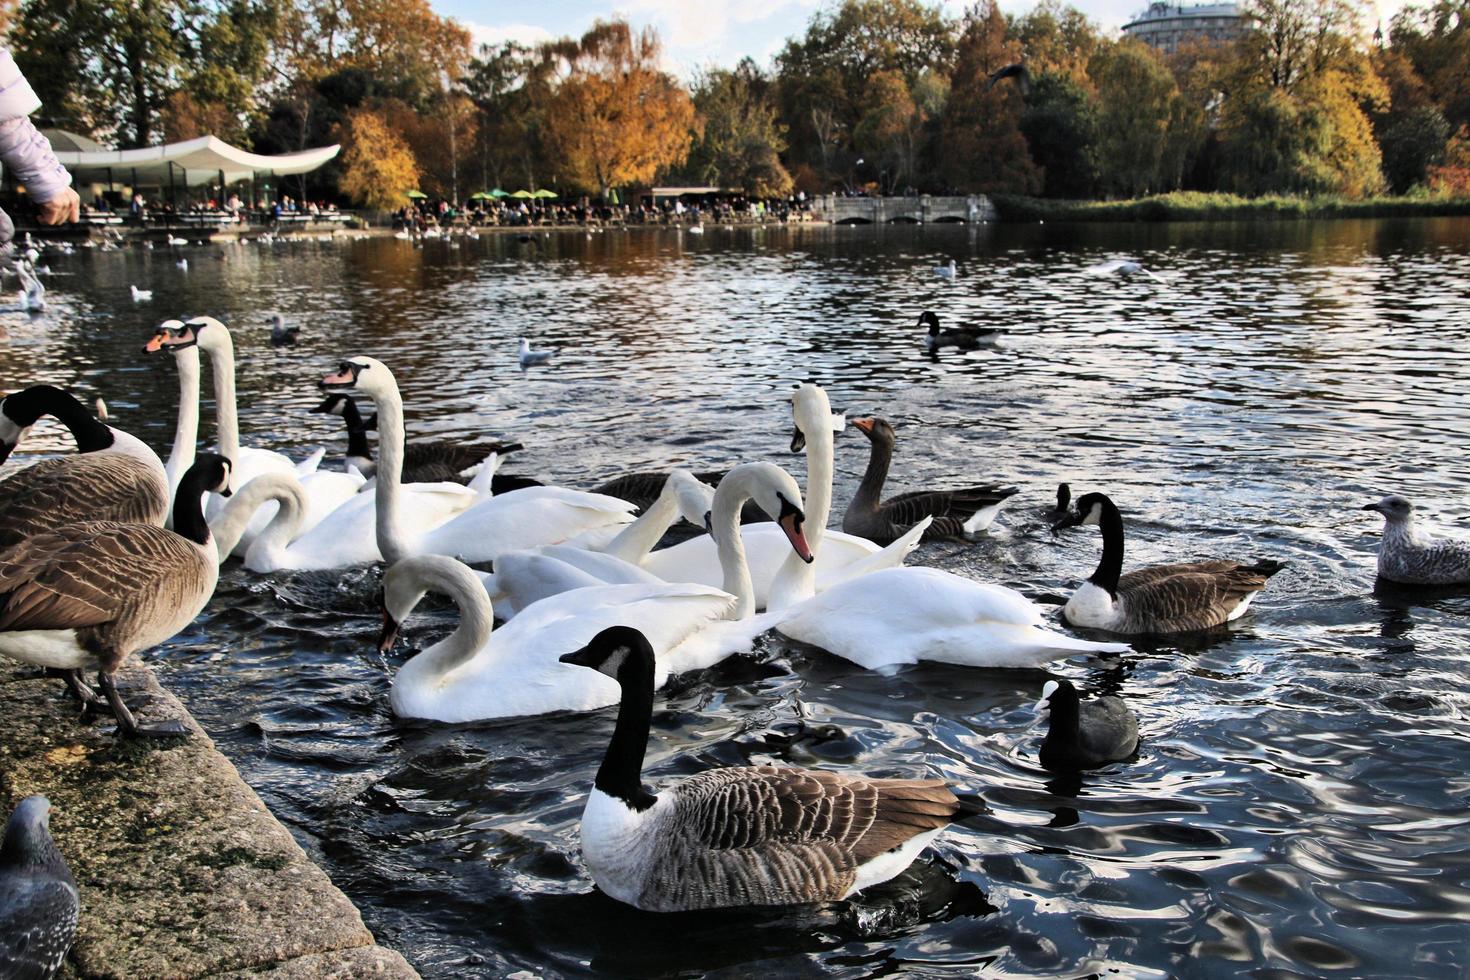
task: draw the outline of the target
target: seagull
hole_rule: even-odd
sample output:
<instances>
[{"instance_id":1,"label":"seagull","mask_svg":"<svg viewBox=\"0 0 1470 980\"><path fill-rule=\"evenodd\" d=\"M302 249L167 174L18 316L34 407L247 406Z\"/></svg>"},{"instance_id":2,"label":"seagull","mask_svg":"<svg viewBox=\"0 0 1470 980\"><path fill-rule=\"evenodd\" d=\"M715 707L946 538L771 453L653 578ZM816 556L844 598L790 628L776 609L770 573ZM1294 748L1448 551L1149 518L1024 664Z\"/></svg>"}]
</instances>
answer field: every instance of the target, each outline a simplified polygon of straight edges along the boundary
<instances>
[{"instance_id":1,"label":"seagull","mask_svg":"<svg viewBox=\"0 0 1470 980\"><path fill-rule=\"evenodd\" d=\"M299 326L287 326L281 314L272 314L267 322L271 327L271 341L274 346L294 346L297 341L297 335L300 330Z\"/></svg>"},{"instance_id":2,"label":"seagull","mask_svg":"<svg viewBox=\"0 0 1470 980\"><path fill-rule=\"evenodd\" d=\"M187 258L180 258L177 263L178 268L184 271L188 271L189 265Z\"/></svg>"},{"instance_id":3,"label":"seagull","mask_svg":"<svg viewBox=\"0 0 1470 980\"><path fill-rule=\"evenodd\" d=\"M168 245L184 245L188 244L188 240L171 234L166 239Z\"/></svg>"},{"instance_id":4,"label":"seagull","mask_svg":"<svg viewBox=\"0 0 1470 980\"><path fill-rule=\"evenodd\" d=\"M529 340L523 337L519 341L519 363L522 368L537 364L547 363L555 356L556 350L532 350Z\"/></svg>"},{"instance_id":5,"label":"seagull","mask_svg":"<svg viewBox=\"0 0 1470 980\"><path fill-rule=\"evenodd\" d=\"M130 289L131 297L134 302L144 302L152 300L153 296L153 291L140 289L135 285L130 285Z\"/></svg>"},{"instance_id":6,"label":"seagull","mask_svg":"<svg viewBox=\"0 0 1470 980\"><path fill-rule=\"evenodd\" d=\"M1119 259L1092 266L1085 270L1089 274L1101 276L1111 276L1130 277L1141 274L1161 283L1165 281L1136 260L1123 260Z\"/></svg>"},{"instance_id":7,"label":"seagull","mask_svg":"<svg viewBox=\"0 0 1470 980\"><path fill-rule=\"evenodd\" d=\"M957 268L955 260L951 259L948 264L934 267L932 271L937 277L948 279L955 279L957 276Z\"/></svg>"}]
</instances>

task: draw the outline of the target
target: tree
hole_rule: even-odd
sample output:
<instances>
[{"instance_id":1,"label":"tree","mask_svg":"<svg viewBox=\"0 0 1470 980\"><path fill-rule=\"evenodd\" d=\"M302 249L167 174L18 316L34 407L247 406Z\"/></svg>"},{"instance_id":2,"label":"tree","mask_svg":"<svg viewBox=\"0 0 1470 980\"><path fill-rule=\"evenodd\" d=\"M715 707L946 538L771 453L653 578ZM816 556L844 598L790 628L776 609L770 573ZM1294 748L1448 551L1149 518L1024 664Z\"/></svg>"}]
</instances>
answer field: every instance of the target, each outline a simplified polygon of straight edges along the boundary
<instances>
[{"instance_id":1,"label":"tree","mask_svg":"<svg viewBox=\"0 0 1470 980\"><path fill-rule=\"evenodd\" d=\"M1042 0L1023 16L1008 19L1008 35L1019 43L1029 68L1033 75L1047 72L1066 76L1079 83L1086 83L1086 67L1103 40L1095 24L1076 8L1062 5L1058 0Z\"/></svg>"},{"instance_id":2,"label":"tree","mask_svg":"<svg viewBox=\"0 0 1470 980\"><path fill-rule=\"evenodd\" d=\"M362 108L349 113L340 128L340 140L343 144L341 190L355 201L376 210L391 210L400 206L407 200L406 193L418 186L419 172L414 155L407 144L389 125L381 114Z\"/></svg>"},{"instance_id":3,"label":"tree","mask_svg":"<svg viewBox=\"0 0 1470 980\"><path fill-rule=\"evenodd\" d=\"M991 84L991 73L1020 59L1020 43L1006 40L1006 21L994 0L983 0L966 14L958 44L950 95L943 115L939 169L947 182L966 192L1033 194L1041 189L1041 173L1031 159L1026 141L1019 127L1024 106L1020 86L1013 83Z\"/></svg>"},{"instance_id":4,"label":"tree","mask_svg":"<svg viewBox=\"0 0 1470 980\"><path fill-rule=\"evenodd\" d=\"M1382 154L1384 175L1391 189L1397 193L1402 193L1414 186L1425 182L1430 169L1443 161L1447 142L1454 131L1443 115L1435 106L1421 106L1399 115L1383 129L1379 141Z\"/></svg>"},{"instance_id":5,"label":"tree","mask_svg":"<svg viewBox=\"0 0 1470 980\"><path fill-rule=\"evenodd\" d=\"M1165 169L1171 123L1176 117L1179 92L1173 77L1154 51L1135 39L1127 38L1101 48L1089 62L1088 71L1097 87L1098 163L1105 190L1123 196L1136 196L1174 187L1176 176Z\"/></svg>"},{"instance_id":6,"label":"tree","mask_svg":"<svg viewBox=\"0 0 1470 980\"><path fill-rule=\"evenodd\" d=\"M635 35L625 21L598 22L578 41L554 42L543 47L543 57L555 65L558 79L546 115L546 137L549 155L560 162L560 176L576 187L605 195L612 187L651 182L659 171L684 162L694 137L695 115L689 95L674 78L658 69L660 45L652 28Z\"/></svg>"},{"instance_id":7,"label":"tree","mask_svg":"<svg viewBox=\"0 0 1470 980\"><path fill-rule=\"evenodd\" d=\"M1098 130L1096 108L1090 95L1082 85L1067 74L1047 72L1033 78L1021 124L1035 163L1042 169L1044 193L1048 197L1087 198L1094 193L1098 176L1096 153Z\"/></svg>"},{"instance_id":8,"label":"tree","mask_svg":"<svg viewBox=\"0 0 1470 980\"><path fill-rule=\"evenodd\" d=\"M1391 37L1394 50L1399 51L1411 62L1432 98L1452 126L1470 125L1470 0L1439 0L1426 6L1409 6L1400 11L1392 23Z\"/></svg>"},{"instance_id":9,"label":"tree","mask_svg":"<svg viewBox=\"0 0 1470 980\"><path fill-rule=\"evenodd\" d=\"M498 48L482 47L479 56L472 61L463 83L477 110L475 152L480 182L487 187L505 187L515 183L524 186L533 182L537 173L544 171L542 144L545 105L549 98L547 67L531 48L507 41Z\"/></svg>"},{"instance_id":10,"label":"tree","mask_svg":"<svg viewBox=\"0 0 1470 980\"><path fill-rule=\"evenodd\" d=\"M792 178L779 159L786 146L785 127L778 121L770 81L748 57L731 70L714 69L697 76L694 86L694 106L703 123L702 135L693 143L688 169L705 182L742 190L760 197L784 195L792 189Z\"/></svg>"}]
</instances>

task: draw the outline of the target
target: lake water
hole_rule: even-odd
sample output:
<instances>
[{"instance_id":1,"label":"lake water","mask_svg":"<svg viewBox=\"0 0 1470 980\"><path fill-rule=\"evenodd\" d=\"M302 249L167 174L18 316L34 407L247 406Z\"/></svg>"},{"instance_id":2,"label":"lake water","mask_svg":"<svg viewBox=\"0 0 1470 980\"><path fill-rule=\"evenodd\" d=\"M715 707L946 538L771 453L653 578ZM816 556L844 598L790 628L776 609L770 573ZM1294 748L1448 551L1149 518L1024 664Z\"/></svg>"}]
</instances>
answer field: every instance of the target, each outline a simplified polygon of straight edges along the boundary
<instances>
[{"instance_id":1,"label":"lake water","mask_svg":"<svg viewBox=\"0 0 1470 980\"><path fill-rule=\"evenodd\" d=\"M208 311L233 326L246 442L303 455L313 446L345 447L337 418L310 414L317 379L344 354L372 353L397 371L414 435L525 442L508 469L582 487L631 469L775 459L803 480L805 461L786 452L791 384L815 378L849 414L880 412L899 429L892 488L1006 480L1024 488L980 543L925 545L913 559L1059 603L1095 566L1101 542L1090 527L1052 537L1043 520L1058 481L1110 493L1126 513L1130 563L1267 555L1289 562L1243 620L1222 636L1141 645L1123 657L1059 662L1053 670L1093 692L1121 693L1139 715L1144 741L1137 761L1062 780L1038 768L1031 709L1048 674L923 666L886 677L775 638L709 672L676 679L657 699L648 781L717 766L771 761L888 775L940 774L987 800L991 814L945 835L904 877L853 902L814 910L662 916L634 912L595 892L580 863L577 822L615 710L457 727L396 722L387 710L391 667L376 655L375 572L256 577L231 564L207 613L150 659L275 812L363 911L370 928L429 977L628 975L816 975L1463 976L1470 972L1470 595L1374 592L1379 517L1359 509L1389 491L1411 496L1431 522L1469 537L1470 219L1230 225L826 228L553 235L529 247L508 236L415 246L396 239L53 255L49 310L39 318L0 312L0 385L50 381L107 397L117 423L167 450L177 401L173 366L138 349L163 316ZM913 324L924 309L1010 328L1003 348L928 357ZM851 429L837 444L835 523L866 463L867 443ZM1085 267L1122 255L1143 259L1166 283L1088 277ZM409 619L406 637L424 647L453 626L442 602ZM562 350L554 366L520 372L513 353L519 336ZM300 347L271 349L263 320L277 310L302 327ZM952 257L961 276L944 283L929 268ZM153 287L152 303L129 302L129 283ZM63 448L67 440L39 430L33 446Z\"/></svg>"}]
</instances>

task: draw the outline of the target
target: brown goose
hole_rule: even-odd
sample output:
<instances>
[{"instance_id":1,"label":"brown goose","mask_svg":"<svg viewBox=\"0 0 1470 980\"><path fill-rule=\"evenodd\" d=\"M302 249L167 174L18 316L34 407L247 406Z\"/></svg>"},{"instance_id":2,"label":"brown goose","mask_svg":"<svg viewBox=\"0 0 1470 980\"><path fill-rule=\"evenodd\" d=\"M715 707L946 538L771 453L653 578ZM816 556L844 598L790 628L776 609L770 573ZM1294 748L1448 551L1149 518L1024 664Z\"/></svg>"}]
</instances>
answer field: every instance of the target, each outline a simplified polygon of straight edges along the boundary
<instances>
[{"instance_id":1,"label":"brown goose","mask_svg":"<svg viewBox=\"0 0 1470 980\"><path fill-rule=\"evenodd\" d=\"M1063 610L1070 624L1125 634L1188 632L1213 627L1241 617L1269 578L1284 567L1284 563L1264 558L1249 566L1229 559L1146 567L1121 575L1124 550L1124 530L1120 511L1106 495L1093 492L1077 498L1074 511L1053 526L1053 530L1085 524L1099 525L1104 539L1103 555L1094 574L1075 591Z\"/></svg>"},{"instance_id":2,"label":"brown goose","mask_svg":"<svg viewBox=\"0 0 1470 980\"><path fill-rule=\"evenodd\" d=\"M824 771L767 766L716 769L686 777L655 795L641 785L641 767L650 732L656 660L648 642L639 631L618 625L599 632L587 646L559 660L595 669L620 683L621 701L614 733L580 822L583 856L596 884L611 897L644 910L662 912L738 906L799 904L839 900L900 874L951 821L975 810L938 779L873 779Z\"/></svg>"},{"instance_id":3,"label":"brown goose","mask_svg":"<svg viewBox=\"0 0 1470 980\"><path fill-rule=\"evenodd\" d=\"M989 527L999 509L1007 499L1017 493L1017 487L991 484L952 490L916 491L902 494L880 502L892 458L896 437L892 426L880 417L852 419L852 425L866 435L871 444L871 455L863 479L844 516L842 527L844 531L886 545L924 518L932 516L934 520L923 536L923 540L948 540L965 539Z\"/></svg>"},{"instance_id":4,"label":"brown goose","mask_svg":"<svg viewBox=\"0 0 1470 980\"><path fill-rule=\"evenodd\" d=\"M230 462L222 456L202 452L181 480L173 516L173 532L151 524L108 521L79 522L32 536L0 556L0 654L24 662L65 671L71 688L88 703L96 698L77 675L83 668L97 669L98 681L124 736L173 736L187 733L179 721L151 727L139 727L117 690L112 674L128 655L166 641L192 622L213 594L218 574L218 555L202 512L201 497L206 492L228 493Z\"/></svg>"},{"instance_id":5,"label":"brown goose","mask_svg":"<svg viewBox=\"0 0 1470 980\"><path fill-rule=\"evenodd\" d=\"M406 483L469 482L465 472L479 465L493 452L502 456L523 449L522 443L501 442L472 446L465 446L443 441L417 441L405 444L402 481ZM331 393L311 412L338 415L344 419L348 435L347 463L369 477L376 473L376 465L366 434L376 429L377 415L362 416L355 400L341 393ZM542 484L529 478L496 472L492 477L492 494L504 494L516 489Z\"/></svg>"},{"instance_id":6,"label":"brown goose","mask_svg":"<svg viewBox=\"0 0 1470 980\"><path fill-rule=\"evenodd\" d=\"M79 454L45 460L21 470L0 483L0 552L31 536L79 521L110 520L162 525L168 510L168 480L159 457L134 437L97 421L72 395L51 386L35 386L5 398L0 404L0 455L3 460L41 414L53 415L67 425L77 440Z\"/></svg>"}]
</instances>

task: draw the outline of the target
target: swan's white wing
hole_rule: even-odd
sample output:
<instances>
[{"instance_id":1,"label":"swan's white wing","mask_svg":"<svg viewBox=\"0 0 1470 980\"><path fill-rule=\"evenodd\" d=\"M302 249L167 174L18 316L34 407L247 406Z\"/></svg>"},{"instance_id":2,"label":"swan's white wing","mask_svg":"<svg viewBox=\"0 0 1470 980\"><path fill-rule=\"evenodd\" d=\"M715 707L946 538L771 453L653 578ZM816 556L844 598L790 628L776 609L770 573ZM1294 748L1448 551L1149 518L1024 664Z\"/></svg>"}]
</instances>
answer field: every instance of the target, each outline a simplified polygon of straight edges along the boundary
<instances>
[{"instance_id":1,"label":"swan's white wing","mask_svg":"<svg viewBox=\"0 0 1470 980\"><path fill-rule=\"evenodd\" d=\"M724 583L715 542L708 535L702 535L669 548L653 551L643 563L645 569L669 582L693 582L718 587ZM776 524L767 522L743 526L740 533L744 542L758 609L767 605L773 580L791 550L790 542ZM813 565L819 591L824 576L843 566L863 559L880 551L877 545L867 539L829 529L825 533Z\"/></svg>"},{"instance_id":2,"label":"swan's white wing","mask_svg":"<svg viewBox=\"0 0 1470 980\"><path fill-rule=\"evenodd\" d=\"M498 617L508 620L533 603L575 589L606 585L637 584L667 584L634 565L613 557L567 546L551 546L544 549L503 554L495 560L493 587L487 586Z\"/></svg>"},{"instance_id":3,"label":"swan's white wing","mask_svg":"<svg viewBox=\"0 0 1470 980\"><path fill-rule=\"evenodd\" d=\"M316 472L325 455L325 447L318 447L315 451L296 465L295 470L297 476L303 478Z\"/></svg>"},{"instance_id":4,"label":"swan's white wing","mask_svg":"<svg viewBox=\"0 0 1470 980\"><path fill-rule=\"evenodd\" d=\"M283 567L303 570L332 568L382 560L376 536L376 488L359 493L328 514L310 531L297 537L286 549ZM410 533L420 533L455 516L475 501L474 495L463 486L452 483L405 484L402 488L404 500L400 517Z\"/></svg>"},{"instance_id":5,"label":"swan's white wing","mask_svg":"<svg viewBox=\"0 0 1470 980\"><path fill-rule=\"evenodd\" d=\"M632 522L631 505L615 498L552 487L520 489L497 497L479 500L465 512L434 528L423 537L420 547L424 552L454 556L468 562L494 561L499 555L561 542L592 529Z\"/></svg>"},{"instance_id":6,"label":"swan's white wing","mask_svg":"<svg viewBox=\"0 0 1470 980\"><path fill-rule=\"evenodd\" d=\"M837 567L828 569L825 574L818 574L816 589L819 593L851 579L887 568L902 566L908 555L918 547L923 534L932 522L934 517L928 516L916 524L901 536L883 548L859 559Z\"/></svg>"}]
</instances>

